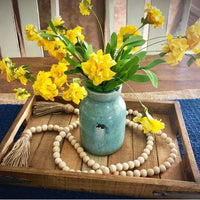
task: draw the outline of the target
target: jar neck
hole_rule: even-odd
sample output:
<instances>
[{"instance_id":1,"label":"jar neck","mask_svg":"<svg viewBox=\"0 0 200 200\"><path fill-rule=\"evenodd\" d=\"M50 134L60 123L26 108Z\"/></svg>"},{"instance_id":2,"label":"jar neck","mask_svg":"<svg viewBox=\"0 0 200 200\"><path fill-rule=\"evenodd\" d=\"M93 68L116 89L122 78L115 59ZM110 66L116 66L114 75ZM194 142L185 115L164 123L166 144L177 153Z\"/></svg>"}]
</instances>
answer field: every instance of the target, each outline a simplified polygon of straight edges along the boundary
<instances>
[{"instance_id":1,"label":"jar neck","mask_svg":"<svg viewBox=\"0 0 200 200\"><path fill-rule=\"evenodd\" d=\"M87 88L86 89L88 93L88 97L96 101L106 102L107 101L111 101L115 99L121 95L121 90L122 86L119 86L121 87L117 90L114 90L110 92L99 92L91 90Z\"/></svg>"}]
</instances>

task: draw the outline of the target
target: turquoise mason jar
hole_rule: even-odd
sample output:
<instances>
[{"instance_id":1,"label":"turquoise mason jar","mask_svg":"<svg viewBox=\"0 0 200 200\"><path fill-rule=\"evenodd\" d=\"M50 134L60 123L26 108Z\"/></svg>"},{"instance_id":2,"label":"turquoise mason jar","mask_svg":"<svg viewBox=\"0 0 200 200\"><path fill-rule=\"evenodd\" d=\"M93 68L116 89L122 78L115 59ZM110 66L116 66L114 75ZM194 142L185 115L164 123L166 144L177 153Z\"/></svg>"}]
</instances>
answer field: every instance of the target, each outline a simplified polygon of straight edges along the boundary
<instances>
[{"instance_id":1,"label":"turquoise mason jar","mask_svg":"<svg viewBox=\"0 0 200 200\"><path fill-rule=\"evenodd\" d=\"M120 97L121 92L121 88L112 92L104 93L97 92L87 89L88 94L87 97L82 100L80 106L80 125L81 143L85 150L90 153L96 155L102 156L111 154L115 152L122 146L124 138L125 131L126 111L126 106L125 102L121 96Z\"/></svg>"}]
</instances>

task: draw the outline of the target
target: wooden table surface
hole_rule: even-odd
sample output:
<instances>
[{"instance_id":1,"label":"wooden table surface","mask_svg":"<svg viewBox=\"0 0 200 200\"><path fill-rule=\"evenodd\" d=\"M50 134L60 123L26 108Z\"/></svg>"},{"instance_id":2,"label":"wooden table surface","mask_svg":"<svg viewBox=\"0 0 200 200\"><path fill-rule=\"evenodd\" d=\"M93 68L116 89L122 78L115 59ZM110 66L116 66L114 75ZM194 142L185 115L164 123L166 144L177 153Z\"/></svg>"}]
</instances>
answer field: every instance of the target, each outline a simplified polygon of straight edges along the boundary
<instances>
[{"instance_id":1,"label":"wooden table surface","mask_svg":"<svg viewBox=\"0 0 200 200\"><path fill-rule=\"evenodd\" d=\"M197 67L194 63L191 67L187 67L186 63L188 58L184 58L179 65L175 66L171 66L166 63L160 64L151 70L157 75L158 79L158 87L157 89L152 86L150 82L146 83L137 83L129 81L128 84L132 87L135 92L147 92L170 91L174 91L186 89L200 89L200 67ZM40 69L45 71L49 70L52 64L57 63L57 60L51 57L44 57L40 58L36 57L30 58L32 57L26 57L22 58L11 58L12 61L18 65L24 64L30 66L30 71L33 71L35 75ZM7 83L5 74L0 74L0 93L8 93L13 92L13 88L23 87L20 83L15 81L9 84ZM144 66L150 62L156 56L147 56L145 60L143 61L141 65ZM124 84L122 91L124 93L131 93L130 89ZM26 87L30 91L32 91L30 82Z\"/></svg>"}]
</instances>

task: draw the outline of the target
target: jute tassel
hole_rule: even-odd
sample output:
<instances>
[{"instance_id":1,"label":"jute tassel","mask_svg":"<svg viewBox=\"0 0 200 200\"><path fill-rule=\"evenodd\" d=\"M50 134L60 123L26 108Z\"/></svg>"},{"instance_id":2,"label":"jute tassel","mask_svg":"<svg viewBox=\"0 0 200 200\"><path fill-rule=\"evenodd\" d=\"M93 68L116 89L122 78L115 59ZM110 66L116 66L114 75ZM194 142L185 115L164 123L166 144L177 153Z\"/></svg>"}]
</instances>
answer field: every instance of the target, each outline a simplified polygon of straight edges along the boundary
<instances>
[{"instance_id":1,"label":"jute tassel","mask_svg":"<svg viewBox=\"0 0 200 200\"><path fill-rule=\"evenodd\" d=\"M28 160L30 153L30 136L26 134L24 135L22 135L15 143L13 147L10 151L3 159L1 166L5 166L20 167L28 167Z\"/></svg>"},{"instance_id":2,"label":"jute tassel","mask_svg":"<svg viewBox=\"0 0 200 200\"><path fill-rule=\"evenodd\" d=\"M32 132L28 129L26 129L22 134L20 138L16 141L12 149L11 150L3 159L1 166L5 166L22 167L28 167L28 161L30 153L30 140L32 136ZM55 113L59 113L64 111L66 113L72 113L74 109L74 107L73 106L69 104L65 104L52 102L42 102L42 101L34 104L33 109L33 115L37 116L38 117L48 114Z\"/></svg>"},{"instance_id":3,"label":"jute tassel","mask_svg":"<svg viewBox=\"0 0 200 200\"><path fill-rule=\"evenodd\" d=\"M73 112L74 108L71 104L65 104L54 102L49 102L40 101L36 102L33 106L33 115L37 117L39 117L47 114L56 113L60 113L62 112L69 113Z\"/></svg>"}]
</instances>

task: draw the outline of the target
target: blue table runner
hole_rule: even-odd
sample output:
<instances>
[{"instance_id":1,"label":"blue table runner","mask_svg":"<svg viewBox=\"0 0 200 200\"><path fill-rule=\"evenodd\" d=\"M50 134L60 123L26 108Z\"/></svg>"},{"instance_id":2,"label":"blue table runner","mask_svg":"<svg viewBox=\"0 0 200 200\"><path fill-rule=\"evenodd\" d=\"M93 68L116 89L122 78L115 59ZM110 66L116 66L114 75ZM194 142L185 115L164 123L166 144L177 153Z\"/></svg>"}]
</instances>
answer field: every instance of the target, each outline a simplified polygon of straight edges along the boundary
<instances>
[{"instance_id":1,"label":"blue table runner","mask_svg":"<svg viewBox=\"0 0 200 200\"><path fill-rule=\"evenodd\" d=\"M95 198L97 199L102 198L113 198L111 199L119 198L117 199L124 198L128 198L130 197L122 196L109 195L78 192L66 191L40 188L24 187L18 186L0 185L0 198L37 198L41 199L45 198L52 199L58 198L63 199L61 198L67 199L80 198L84 199ZM200 98L195 99L180 99L174 100L180 103L182 113L186 127L192 147L198 168L200 171ZM4 104L6 105L0 105L0 142L7 132L23 105ZM19 133L22 131L19 129Z\"/></svg>"}]
</instances>

